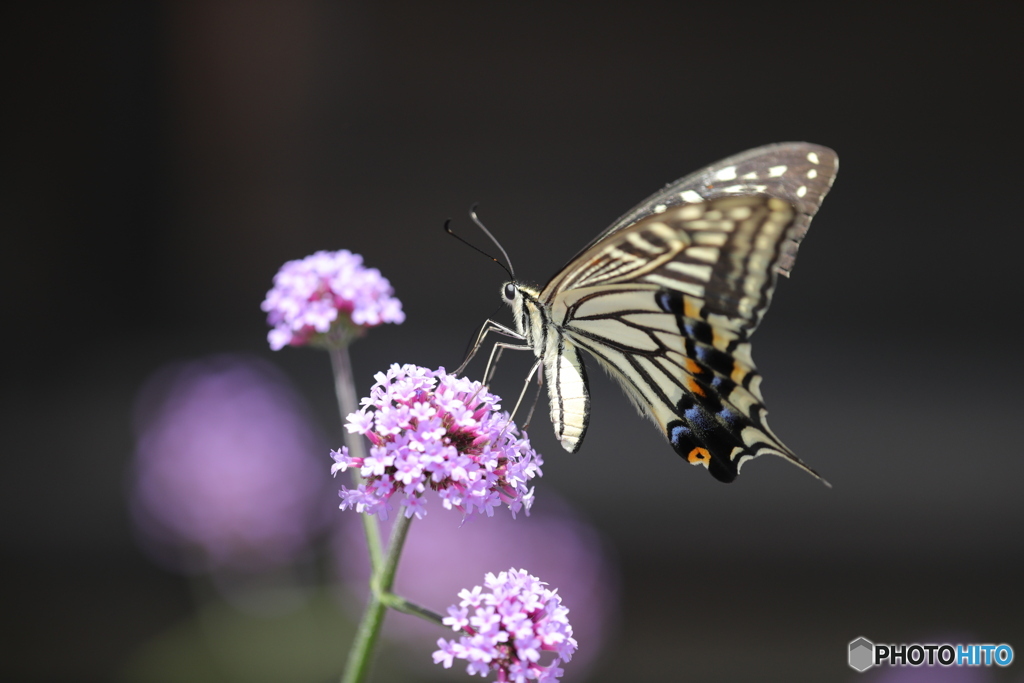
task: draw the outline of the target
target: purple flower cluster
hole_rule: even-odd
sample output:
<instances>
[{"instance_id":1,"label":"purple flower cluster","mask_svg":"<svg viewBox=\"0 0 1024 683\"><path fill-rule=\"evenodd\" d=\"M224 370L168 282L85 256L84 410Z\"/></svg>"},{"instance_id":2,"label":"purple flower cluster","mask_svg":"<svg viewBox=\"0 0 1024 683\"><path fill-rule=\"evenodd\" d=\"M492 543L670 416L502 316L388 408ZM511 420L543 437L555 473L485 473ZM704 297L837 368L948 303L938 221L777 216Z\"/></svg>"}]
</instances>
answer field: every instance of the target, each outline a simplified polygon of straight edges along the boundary
<instances>
[{"instance_id":1,"label":"purple flower cluster","mask_svg":"<svg viewBox=\"0 0 1024 683\"><path fill-rule=\"evenodd\" d=\"M567 617L568 609L562 606L560 596L541 581L524 570L511 570L497 574L487 573L484 581L487 592L479 586L458 593L461 600L458 606L451 606L443 622L454 630L468 633L457 641L437 640L439 649L433 653L434 662L450 669L455 658L468 661L467 674L486 676L491 669L497 672L497 683L526 683L530 681L556 681L564 672L559 665L570 660L578 647ZM547 665L540 664L541 651L553 651L557 656Z\"/></svg>"},{"instance_id":2,"label":"purple flower cluster","mask_svg":"<svg viewBox=\"0 0 1024 683\"><path fill-rule=\"evenodd\" d=\"M275 352L287 345L301 346L311 342L322 344L346 340L382 323L402 323L405 318L400 301L393 297L393 290L388 280L376 269L363 267L363 256L344 250L334 252L320 251L306 258L285 263L274 277L274 284L260 308L268 314L268 323L274 327L268 334L268 341ZM338 339L316 337L330 332Z\"/></svg>"},{"instance_id":3,"label":"purple flower cluster","mask_svg":"<svg viewBox=\"0 0 1024 683\"><path fill-rule=\"evenodd\" d=\"M488 392L481 383L447 374L442 367L435 371L416 366L393 364L387 373L377 373L370 397L362 399L363 409L348 416L347 430L364 435L372 444L367 458L352 457L346 448L330 453L335 461L332 474L355 466L366 481L355 489L341 488L341 510L350 508L386 519L394 496L406 507L406 516L421 518L426 514L424 494L429 490L436 491L446 509L459 509L467 517L481 511L492 517L495 508L505 502L514 516L522 508L528 513L533 501L533 488L526 489L528 481L541 474L542 458L531 448L528 438L520 436L508 413L500 412L499 397Z\"/></svg>"},{"instance_id":4,"label":"purple flower cluster","mask_svg":"<svg viewBox=\"0 0 1024 683\"><path fill-rule=\"evenodd\" d=\"M322 466L315 455L320 440L305 415L308 411L284 375L267 363L242 357L218 356L165 367L146 383L136 402L136 421L139 434L133 466L131 509L144 547L164 565L184 572L221 571L259 572L286 565L305 553L326 522L320 510L323 493Z\"/></svg>"}]
</instances>

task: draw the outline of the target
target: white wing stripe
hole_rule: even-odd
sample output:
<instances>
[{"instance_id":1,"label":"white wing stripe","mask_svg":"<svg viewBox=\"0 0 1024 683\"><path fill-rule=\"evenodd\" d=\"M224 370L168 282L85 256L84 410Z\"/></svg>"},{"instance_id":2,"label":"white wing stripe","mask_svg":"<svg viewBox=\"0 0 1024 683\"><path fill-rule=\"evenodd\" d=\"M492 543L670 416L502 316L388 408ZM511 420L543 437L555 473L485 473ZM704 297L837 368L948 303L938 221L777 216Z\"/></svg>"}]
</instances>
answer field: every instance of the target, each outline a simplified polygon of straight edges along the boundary
<instances>
[{"instance_id":1,"label":"white wing stripe","mask_svg":"<svg viewBox=\"0 0 1024 683\"><path fill-rule=\"evenodd\" d=\"M665 268L671 271L676 272L701 282L706 282L710 280L712 271L711 265L702 265L677 261L666 263Z\"/></svg>"},{"instance_id":2,"label":"white wing stripe","mask_svg":"<svg viewBox=\"0 0 1024 683\"><path fill-rule=\"evenodd\" d=\"M641 327L666 333L666 335L658 335L660 339L668 336L672 336L681 342L679 327L675 315L670 313L626 313L621 316L625 322ZM674 343L673 347L678 345Z\"/></svg>"},{"instance_id":3,"label":"white wing stripe","mask_svg":"<svg viewBox=\"0 0 1024 683\"><path fill-rule=\"evenodd\" d=\"M705 294L705 287L699 284L667 277L655 273L643 276L645 281L672 290L678 291L700 298L704 298Z\"/></svg>"},{"instance_id":4,"label":"white wing stripe","mask_svg":"<svg viewBox=\"0 0 1024 683\"><path fill-rule=\"evenodd\" d=\"M719 257L720 251L717 247L690 247L685 250L685 255L691 258L713 264L717 262Z\"/></svg>"},{"instance_id":5,"label":"white wing stripe","mask_svg":"<svg viewBox=\"0 0 1024 683\"><path fill-rule=\"evenodd\" d=\"M654 341L648 333L635 327L630 326L615 318L606 318L593 320L573 318L566 326L566 331L572 331L585 336L599 340L608 345L629 348L634 351L647 352L657 351L660 347L658 343Z\"/></svg>"},{"instance_id":6,"label":"white wing stripe","mask_svg":"<svg viewBox=\"0 0 1024 683\"><path fill-rule=\"evenodd\" d=\"M620 314L625 311L652 312L659 311L654 295L655 287L644 288L640 285L628 285L622 289L606 288L590 288L573 291L562 298L567 306L573 308L572 315L573 320L601 317Z\"/></svg>"},{"instance_id":7,"label":"white wing stripe","mask_svg":"<svg viewBox=\"0 0 1024 683\"><path fill-rule=\"evenodd\" d=\"M723 232L717 232L708 231L695 233L693 237L694 243L698 245L706 245L710 246L721 247L725 245L728 238L728 234Z\"/></svg>"}]
</instances>

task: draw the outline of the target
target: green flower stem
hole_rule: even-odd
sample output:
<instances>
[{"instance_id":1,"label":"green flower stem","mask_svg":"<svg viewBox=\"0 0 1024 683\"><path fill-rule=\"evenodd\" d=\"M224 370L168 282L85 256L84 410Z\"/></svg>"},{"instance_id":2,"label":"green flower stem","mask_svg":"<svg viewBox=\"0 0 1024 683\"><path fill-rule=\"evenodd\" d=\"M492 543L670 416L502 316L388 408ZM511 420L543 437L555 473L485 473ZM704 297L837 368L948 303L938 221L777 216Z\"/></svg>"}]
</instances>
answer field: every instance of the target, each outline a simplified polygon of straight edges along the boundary
<instances>
[{"instance_id":1,"label":"green flower stem","mask_svg":"<svg viewBox=\"0 0 1024 683\"><path fill-rule=\"evenodd\" d=\"M354 383L350 358L346 342L342 341L328 347L335 379L335 387L342 423L345 424L347 415L358 410L358 405ZM376 516L360 514L366 538L372 573L376 575L381 565L383 555L380 532ZM350 433L343 427L344 441L352 457L365 458L366 452L363 437L355 433ZM356 487L364 482L357 469L351 469Z\"/></svg>"},{"instance_id":2,"label":"green flower stem","mask_svg":"<svg viewBox=\"0 0 1024 683\"><path fill-rule=\"evenodd\" d=\"M443 627L448 628L442 621L443 617L439 614L393 593L381 593L381 600L387 607L410 615L419 617Z\"/></svg>"},{"instance_id":3,"label":"green flower stem","mask_svg":"<svg viewBox=\"0 0 1024 683\"><path fill-rule=\"evenodd\" d=\"M406 602L391 593L399 558L412 520L405 516L405 508L402 507L394 524L388 544L388 552L378 571L374 571L370 581L371 593L348 658L341 683L358 683L364 680L369 670L388 604L396 599Z\"/></svg>"}]
</instances>

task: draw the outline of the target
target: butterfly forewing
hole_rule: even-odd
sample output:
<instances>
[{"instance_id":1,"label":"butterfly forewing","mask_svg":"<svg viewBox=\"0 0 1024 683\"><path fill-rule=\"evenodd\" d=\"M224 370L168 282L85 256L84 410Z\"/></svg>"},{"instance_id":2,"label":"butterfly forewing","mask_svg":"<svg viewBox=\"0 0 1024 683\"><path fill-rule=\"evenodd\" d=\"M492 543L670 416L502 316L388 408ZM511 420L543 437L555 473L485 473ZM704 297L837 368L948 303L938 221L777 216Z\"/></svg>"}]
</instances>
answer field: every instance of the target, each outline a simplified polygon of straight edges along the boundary
<instances>
[{"instance_id":1,"label":"butterfly forewing","mask_svg":"<svg viewBox=\"0 0 1024 683\"><path fill-rule=\"evenodd\" d=\"M788 275L793 265L800 242L805 235L812 219L832 185L838 169L838 157L834 151L824 146L803 142L788 142L762 146L724 159L670 183L622 216L587 245L584 251L608 236L633 224L645 217L679 204L697 202L721 196L748 194L766 194L788 201L798 213L792 230L781 247L779 262L775 265L778 272Z\"/></svg>"}]
</instances>

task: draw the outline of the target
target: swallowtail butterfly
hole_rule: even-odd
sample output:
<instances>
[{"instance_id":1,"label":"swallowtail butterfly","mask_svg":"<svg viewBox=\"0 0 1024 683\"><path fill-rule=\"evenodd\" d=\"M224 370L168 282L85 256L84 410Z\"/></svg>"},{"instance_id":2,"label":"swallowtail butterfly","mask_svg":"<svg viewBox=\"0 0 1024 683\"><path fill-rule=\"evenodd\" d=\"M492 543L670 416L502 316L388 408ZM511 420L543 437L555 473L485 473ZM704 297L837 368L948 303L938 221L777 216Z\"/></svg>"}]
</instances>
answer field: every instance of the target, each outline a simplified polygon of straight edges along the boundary
<instances>
[{"instance_id":1,"label":"swallowtail butterfly","mask_svg":"<svg viewBox=\"0 0 1024 683\"><path fill-rule=\"evenodd\" d=\"M798 248L835 177L839 161L831 148L793 141L764 146L724 159L670 184L633 208L590 242L540 290L513 280L504 284L501 295L514 312L514 330L489 320L480 331L474 352L489 331L513 337L520 343L495 343L491 360L504 349L532 349L549 391L551 418L557 438L568 452L579 450L589 423L588 382L581 349L592 355L621 385L640 411L656 423L678 454L694 465L703 465L717 480L732 482L745 461L766 453L777 454L818 477L777 438L767 426L759 376L751 357L750 339L769 305L779 274L789 276Z\"/></svg>"}]
</instances>

